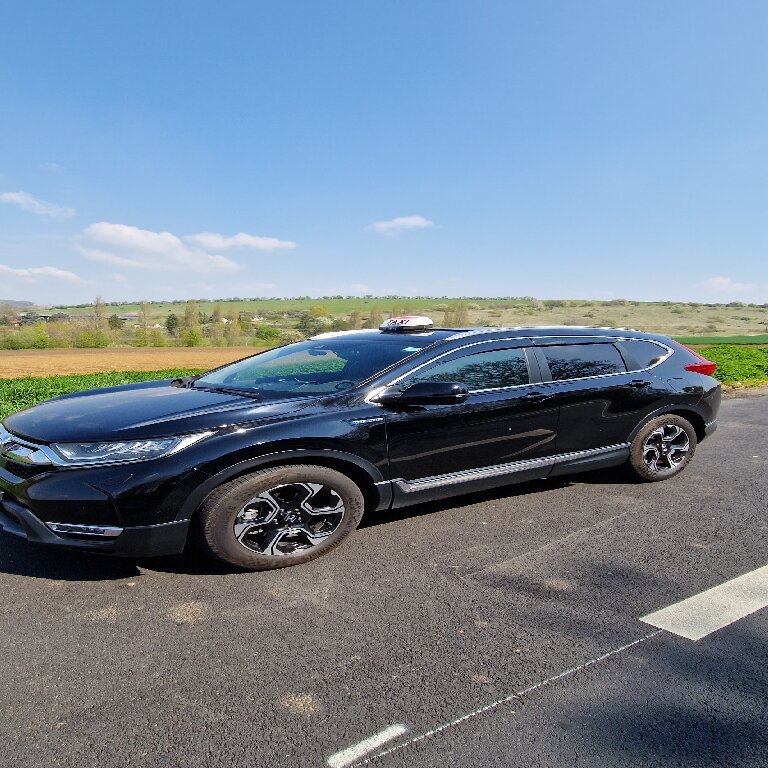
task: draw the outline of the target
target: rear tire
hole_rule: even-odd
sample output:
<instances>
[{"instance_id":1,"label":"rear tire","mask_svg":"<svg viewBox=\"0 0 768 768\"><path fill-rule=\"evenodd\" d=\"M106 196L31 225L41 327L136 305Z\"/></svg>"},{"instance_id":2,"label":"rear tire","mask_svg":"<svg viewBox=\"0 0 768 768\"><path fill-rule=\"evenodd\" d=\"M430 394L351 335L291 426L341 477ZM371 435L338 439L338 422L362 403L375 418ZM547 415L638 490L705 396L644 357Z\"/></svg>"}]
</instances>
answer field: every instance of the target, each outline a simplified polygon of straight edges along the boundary
<instances>
[{"instance_id":1,"label":"rear tire","mask_svg":"<svg viewBox=\"0 0 768 768\"><path fill-rule=\"evenodd\" d=\"M340 544L359 524L364 508L363 493L351 479L338 471L315 465L287 465L260 470L225 483L212 492L199 508L197 517L201 542L210 555L231 565L252 570L268 570L304 563L323 555Z\"/></svg>"},{"instance_id":2,"label":"rear tire","mask_svg":"<svg viewBox=\"0 0 768 768\"><path fill-rule=\"evenodd\" d=\"M644 481L651 482L666 480L681 472L693 457L697 444L696 432L692 425L685 418L672 414L667 414L652 419L641 428L631 443L629 464L636 476Z\"/></svg>"}]
</instances>

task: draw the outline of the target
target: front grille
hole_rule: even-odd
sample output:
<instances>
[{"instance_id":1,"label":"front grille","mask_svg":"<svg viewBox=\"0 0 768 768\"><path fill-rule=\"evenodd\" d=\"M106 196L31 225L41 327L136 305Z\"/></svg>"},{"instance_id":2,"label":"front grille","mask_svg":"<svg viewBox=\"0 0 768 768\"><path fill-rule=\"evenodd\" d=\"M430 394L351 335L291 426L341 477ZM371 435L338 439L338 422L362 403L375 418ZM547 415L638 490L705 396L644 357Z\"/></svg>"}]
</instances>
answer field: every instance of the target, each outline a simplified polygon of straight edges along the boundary
<instances>
[{"instance_id":1,"label":"front grille","mask_svg":"<svg viewBox=\"0 0 768 768\"><path fill-rule=\"evenodd\" d=\"M0 466L20 480L27 480L46 473L52 470L54 465L46 447L40 444L29 441L11 434L0 423Z\"/></svg>"},{"instance_id":2,"label":"front grille","mask_svg":"<svg viewBox=\"0 0 768 768\"><path fill-rule=\"evenodd\" d=\"M56 468L52 465L42 465L28 464L14 461L8 458L3 457L0 462L9 473L22 480L30 479L37 476L54 470Z\"/></svg>"}]
</instances>

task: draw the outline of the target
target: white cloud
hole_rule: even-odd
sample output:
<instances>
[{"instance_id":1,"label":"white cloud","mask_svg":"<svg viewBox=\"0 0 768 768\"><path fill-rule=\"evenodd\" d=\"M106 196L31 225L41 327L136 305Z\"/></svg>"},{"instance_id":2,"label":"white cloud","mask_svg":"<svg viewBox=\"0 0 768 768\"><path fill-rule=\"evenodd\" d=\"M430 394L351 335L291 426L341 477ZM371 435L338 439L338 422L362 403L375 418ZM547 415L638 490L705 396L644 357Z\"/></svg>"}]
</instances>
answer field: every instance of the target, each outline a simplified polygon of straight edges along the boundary
<instances>
[{"instance_id":1,"label":"white cloud","mask_svg":"<svg viewBox=\"0 0 768 768\"><path fill-rule=\"evenodd\" d=\"M109 275L110 280L114 282L123 283L128 281L128 278L124 275L118 272L114 272Z\"/></svg>"},{"instance_id":2,"label":"white cloud","mask_svg":"<svg viewBox=\"0 0 768 768\"><path fill-rule=\"evenodd\" d=\"M33 213L37 215L51 218L64 219L73 217L76 213L75 209L62 206L38 199L27 193L22 191L16 192L8 192L0 193L0 202L14 204L25 210Z\"/></svg>"},{"instance_id":3,"label":"white cloud","mask_svg":"<svg viewBox=\"0 0 768 768\"><path fill-rule=\"evenodd\" d=\"M6 275L32 281L39 279L49 278L71 282L81 282L81 278L74 273L51 266L23 268L15 268L5 265L0 264L0 274Z\"/></svg>"},{"instance_id":4,"label":"white cloud","mask_svg":"<svg viewBox=\"0 0 768 768\"><path fill-rule=\"evenodd\" d=\"M738 282L724 276L714 276L697 284L697 287L709 293L730 295L747 293L757 289L758 285L754 283Z\"/></svg>"},{"instance_id":5,"label":"white cloud","mask_svg":"<svg viewBox=\"0 0 768 768\"><path fill-rule=\"evenodd\" d=\"M374 222L368 225L366 229L382 234L395 234L407 230L428 228L434 226L434 222L419 215L397 217L389 220Z\"/></svg>"},{"instance_id":6,"label":"white cloud","mask_svg":"<svg viewBox=\"0 0 768 768\"><path fill-rule=\"evenodd\" d=\"M86 227L79 240L78 248L83 255L93 260L125 267L156 271L205 272L235 271L240 268L237 264L221 255L211 254L201 248L186 244L177 236L169 232L156 232L127 225L99 222Z\"/></svg>"},{"instance_id":7,"label":"white cloud","mask_svg":"<svg viewBox=\"0 0 768 768\"><path fill-rule=\"evenodd\" d=\"M285 241L270 237L257 236L241 232L233 236L228 237L217 233L205 232L191 235L183 236L184 241L200 247L208 251L216 251L234 248L244 248L262 251L287 250L296 248L297 244L291 241Z\"/></svg>"}]
</instances>

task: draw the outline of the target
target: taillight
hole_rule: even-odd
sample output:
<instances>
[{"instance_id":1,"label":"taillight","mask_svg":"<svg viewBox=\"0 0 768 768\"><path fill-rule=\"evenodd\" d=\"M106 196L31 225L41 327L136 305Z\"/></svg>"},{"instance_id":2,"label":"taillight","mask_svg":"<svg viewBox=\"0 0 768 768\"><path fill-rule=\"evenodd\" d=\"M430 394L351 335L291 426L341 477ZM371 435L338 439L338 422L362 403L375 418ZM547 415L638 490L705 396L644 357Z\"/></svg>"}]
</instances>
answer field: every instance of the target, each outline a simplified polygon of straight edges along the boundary
<instances>
[{"instance_id":1,"label":"taillight","mask_svg":"<svg viewBox=\"0 0 768 768\"><path fill-rule=\"evenodd\" d=\"M684 370L705 375L712 375L716 369L717 365L716 363L708 360L687 346L680 344L681 346L697 358L699 362L691 363L684 366Z\"/></svg>"},{"instance_id":2,"label":"taillight","mask_svg":"<svg viewBox=\"0 0 768 768\"><path fill-rule=\"evenodd\" d=\"M711 375L716 370L717 364L713 362L702 359L702 362L688 364L684 366L685 370L706 375Z\"/></svg>"}]
</instances>

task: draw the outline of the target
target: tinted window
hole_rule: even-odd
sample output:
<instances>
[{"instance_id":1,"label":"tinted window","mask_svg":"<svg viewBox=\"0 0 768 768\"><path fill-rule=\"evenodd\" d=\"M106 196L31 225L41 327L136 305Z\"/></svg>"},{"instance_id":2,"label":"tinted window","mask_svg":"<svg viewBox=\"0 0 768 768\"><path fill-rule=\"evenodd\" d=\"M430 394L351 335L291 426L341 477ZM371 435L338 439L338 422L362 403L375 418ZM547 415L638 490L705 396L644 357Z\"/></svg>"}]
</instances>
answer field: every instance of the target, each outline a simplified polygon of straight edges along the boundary
<instances>
[{"instance_id":1,"label":"tinted window","mask_svg":"<svg viewBox=\"0 0 768 768\"><path fill-rule=\"evenodd\" d=\"M419 371L412 377L408 377L408 385L419 381L443 381L464 383L470 391L514 386L528 383L529 379L525 355L522 349L511 349L482 352L469 355Z\"/></svg>"},{"instance_id":2,"label":"tinted window","mask_svg":"<svg viewBox=\"0 0 768 768\"><path fill-rule=\"evenodd\" d=\"M666 357L668 353L666 349L650 341L640 340L629 340L619 342L618 346L624 356L628 369L633 370L640 370L650 367Z\"/></svg>"},{"instance_id":3,"label":"tinted window","mask_svg":"<svg viewBox=\"0 0 768 768\"><path fill-rule=\"evenodd\" d=\"M346 389L422 349L435 341L433 334L385 334L360 332L359 334L319 337L267 351L206 374L194 383L193 387L240 389L256 393L263 399L280 399L334 393Z\"/></svg>"},{"instance_id":4,"label":"tinted window","mask_svg":"<svg viewBox=\"0 0 768 768\"><path fill-rule=\"evenodd\" d=\"M626 367L618 350L611 344L578 344L558 346L550 346L541 348L548 363L553 380L560 380L595 376L622 372L626 371Z\"/></svg>"}]
</instances>

